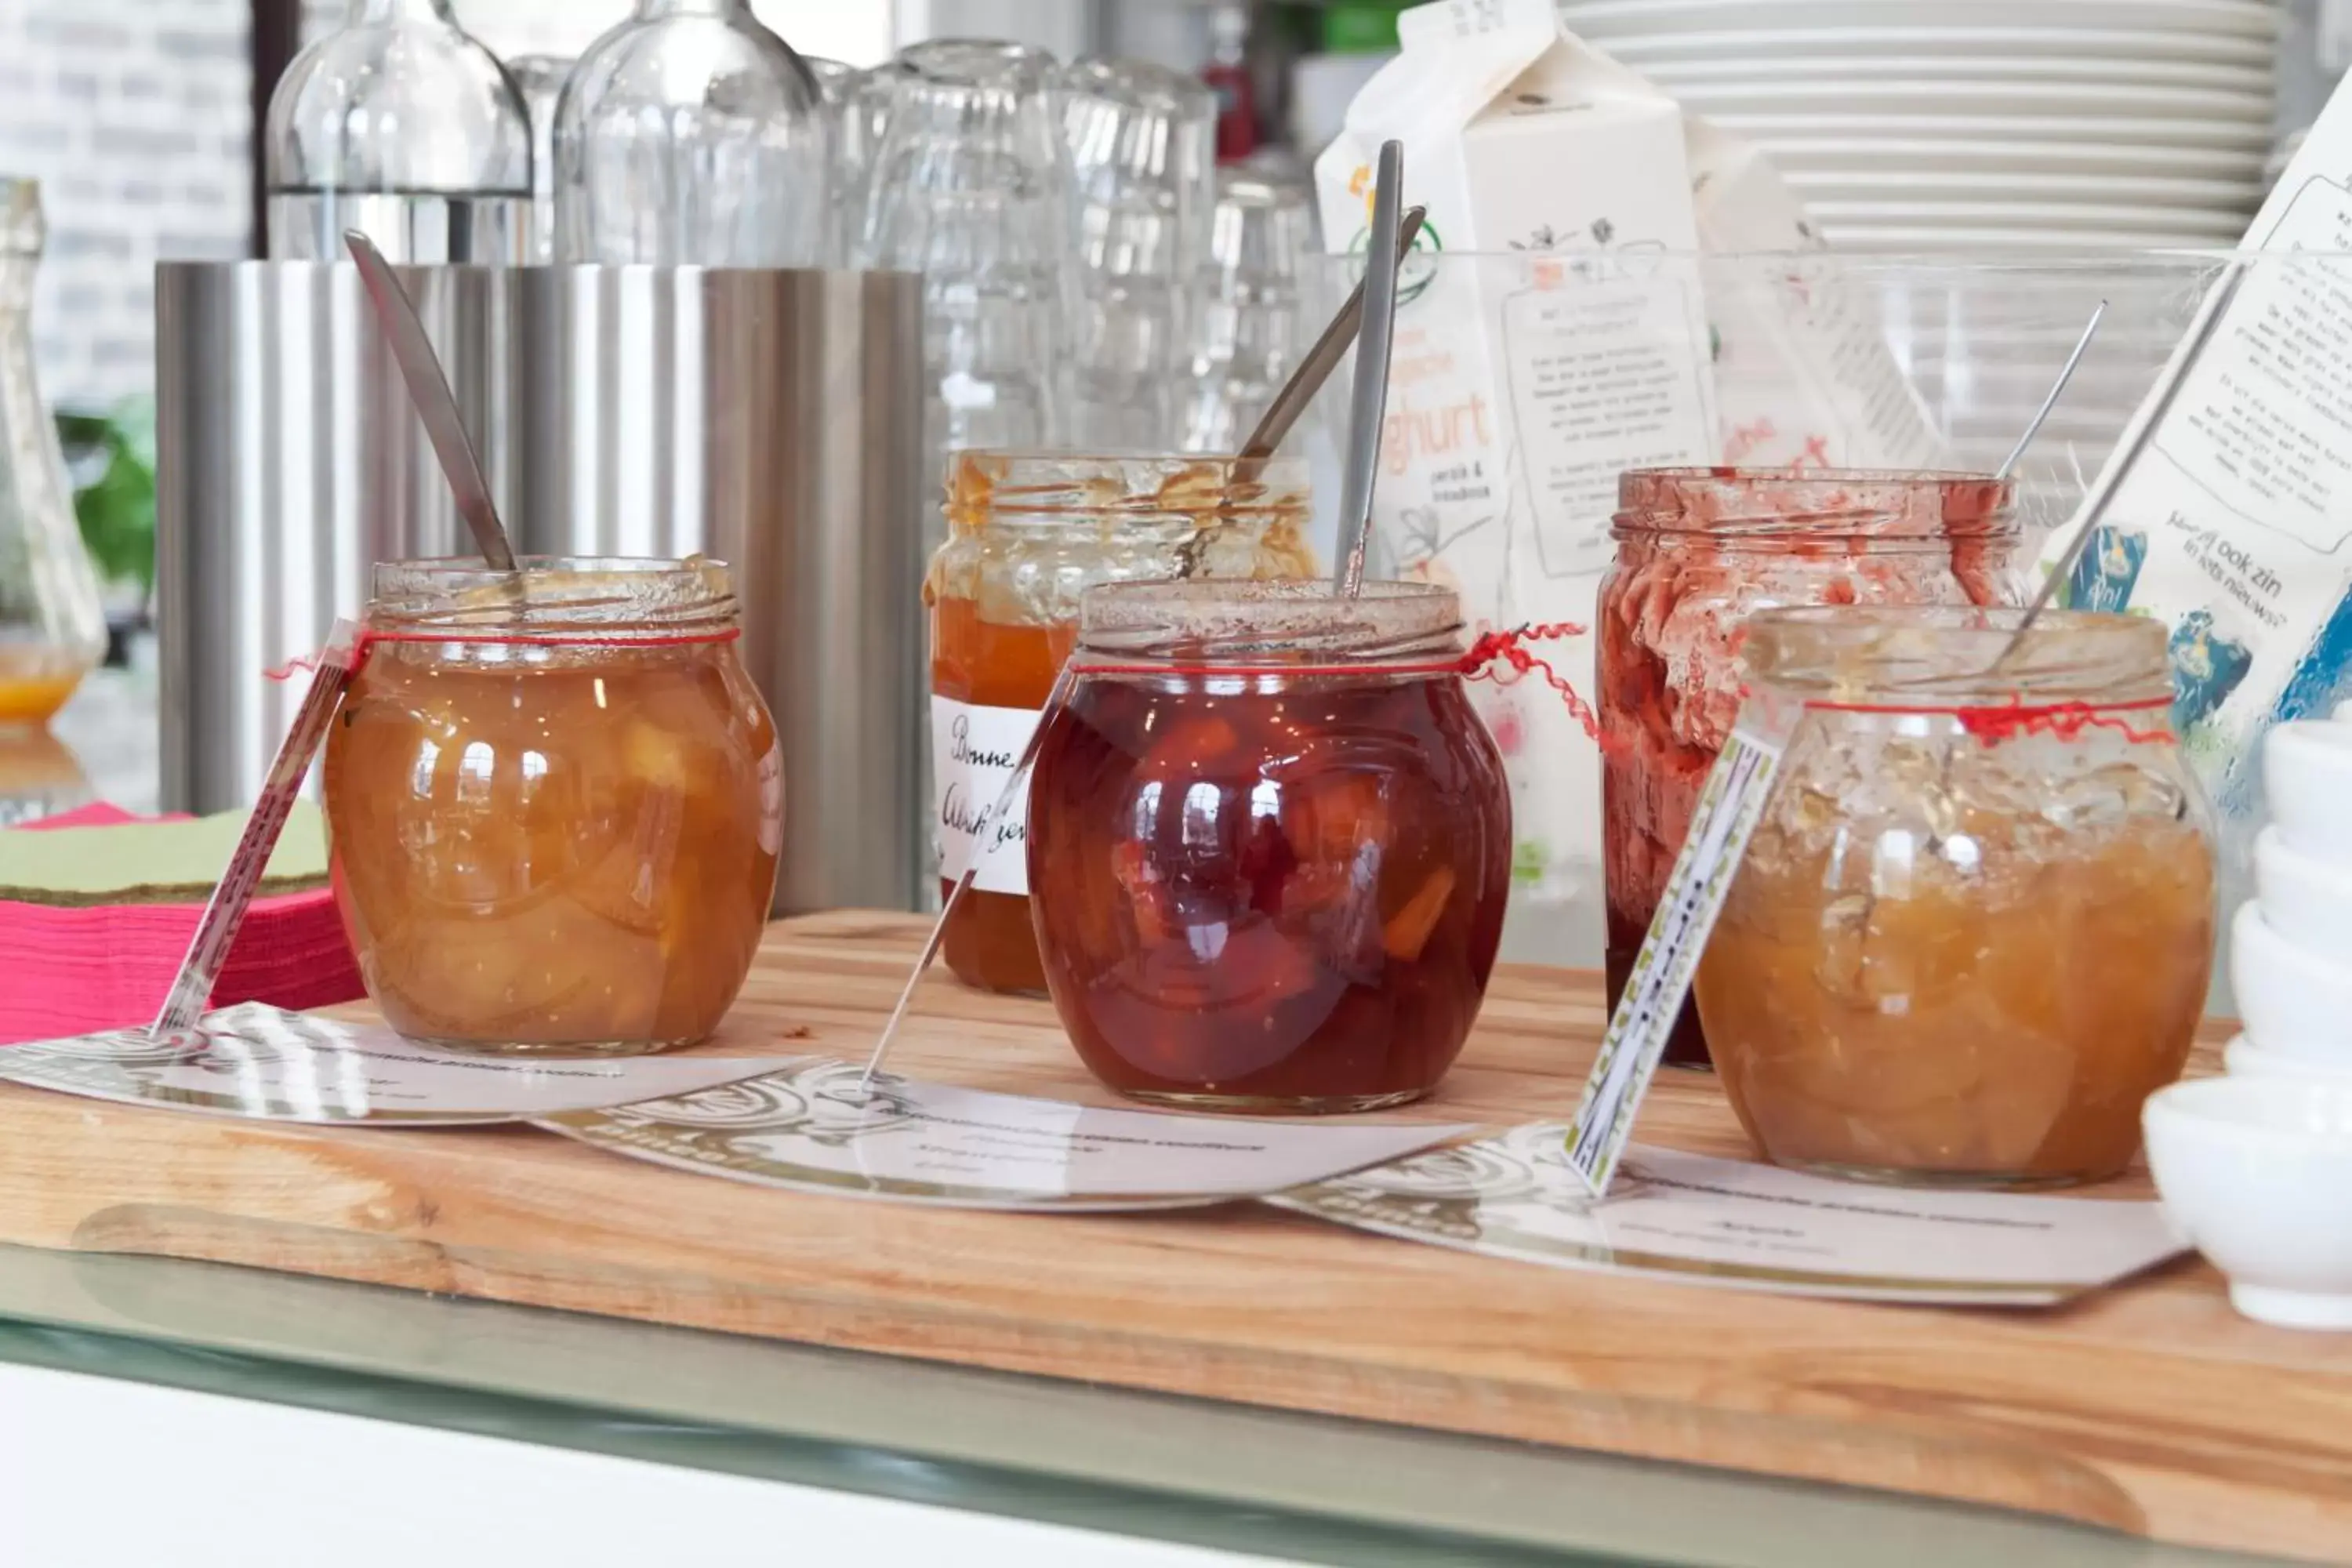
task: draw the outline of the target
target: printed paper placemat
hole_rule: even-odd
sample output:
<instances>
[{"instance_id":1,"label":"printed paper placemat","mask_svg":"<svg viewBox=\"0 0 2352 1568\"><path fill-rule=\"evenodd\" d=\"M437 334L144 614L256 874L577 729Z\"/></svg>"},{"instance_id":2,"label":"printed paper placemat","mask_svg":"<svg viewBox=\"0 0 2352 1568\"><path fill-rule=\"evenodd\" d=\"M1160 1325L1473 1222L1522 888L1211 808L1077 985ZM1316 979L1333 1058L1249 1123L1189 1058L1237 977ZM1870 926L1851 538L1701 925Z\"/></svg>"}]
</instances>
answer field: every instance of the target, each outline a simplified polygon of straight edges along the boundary
<instances>
[{"instance_id":1,"label":"printed paper placemat","mask_svg":"<svg viewBox=\"0 0 2352 1568\"><path fill-rule=\"evenodd\" d=\"M681 1169L771 1187L953 1207L1076 1212L1181 1208L1258 1196L1388 1161L1476 1131L1469 1125L1306 1122L1111 1110L877 1075L863 1089L859 1065L807 1058L758 1078L655 1101L543 1118L536 1125L612 1152Z\"/></svg>"},{"instance_id":2,"label":"printed paper placemat","mask_svg":"<svg viewBox=\"0 0 2352 1568\"><path fill-rule=\"evenodd\" d=\"M404 1127L488 1124L687 1092L773 1069L777 1058L681 1056L562 1059L458 1055L411 1044L386 1027L344 1023L252 1003L207 1014L189 1034L159 1039L142 1028L0 1047L0 1079L98 1100L268 1121Z\"/></svg>"},{"instance_id":3,"label":"printed paper placemat","mask_svg":"<svg viewBox=\"0 0 2352 1568\"><path fill-rule=\"evenodd\" d=\"M1559 1267L1785 1294L1948 1305L2045 1306L2101 1288L2184 1251L2153 1203L1893 1188L1822 1178L1766 1165L1636 1146L1626 1152L1610 1198L1595 1204L1570 1161L1559 1122L1521 1125L1502 1135L1270 1197L1271 1204L1340 1224L1506 1258Z\"/></svg>"}]
</instances>

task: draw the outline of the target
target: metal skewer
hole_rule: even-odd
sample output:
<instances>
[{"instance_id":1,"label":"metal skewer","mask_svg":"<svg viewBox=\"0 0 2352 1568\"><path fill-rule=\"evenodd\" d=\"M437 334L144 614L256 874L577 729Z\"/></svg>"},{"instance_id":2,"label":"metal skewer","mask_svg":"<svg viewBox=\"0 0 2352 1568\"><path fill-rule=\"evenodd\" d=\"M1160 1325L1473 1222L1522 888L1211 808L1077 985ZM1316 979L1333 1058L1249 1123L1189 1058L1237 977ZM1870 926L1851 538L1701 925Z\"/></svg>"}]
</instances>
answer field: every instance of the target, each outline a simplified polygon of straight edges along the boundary
<instances>
[{"instance_id":1,"label":"metal skewer","mask_svg":"<svg viewBox=\"0 0 2352 1568\"><path fill-rule=\"evenodd\" d=\"M873 1078L887 1056L921 981L942 945L948 921L974 881L986 848L985 836L1020 796L1050 724L1066 701L1076 679L1071 663L1066 662L1046 699L1034 729L997 800L981 820L968 863L946 899L859 1079L858 1091L869 1092Z\"/></svg>"},{"instance_id":2,"label":"metal skewer","mask_svg":"<svg viewBox=\"0 0 2352 1568\"><path fill-rule=\"evenodd\" d=\"M1356 364L1334 585L1335 593L1354 598L1361 590L1394 330L1401 255L1398 241L1402 225L1402 147L1398 141L1382 144L1378 161L1365 287L1364 317Z\"/></svg>"},{"instance_id":3,"label":"metal skewer","mask_svg":"<svg viewBox=\"0 0 2352 1568\"><path fill-rule=\"evenodd\" d=\"M2050 390L2016 443L1995 472L1995 479L2008 479L2052 413L2095 337L2108 305L2104 300L2099 302Z\"/></svg>"},{"instance_id":4,"label":"metal skewer","mask_svg":"<svg viewBox=\"0 0 2352 1568\"><path fill-rule=\"evenodd\" d=\"M2075 534L2025 610L2012 634L1990 668L1998 671L2020 649L2030 629L2072 573L2096 526L2127 474L2147 447L2247 275L2247 261L2240 257L2229 262L2219 283L2209 293L2179 353L2166 367L2141 417L2099 475L2078 510Z\"/></svg>"}]
</instances>

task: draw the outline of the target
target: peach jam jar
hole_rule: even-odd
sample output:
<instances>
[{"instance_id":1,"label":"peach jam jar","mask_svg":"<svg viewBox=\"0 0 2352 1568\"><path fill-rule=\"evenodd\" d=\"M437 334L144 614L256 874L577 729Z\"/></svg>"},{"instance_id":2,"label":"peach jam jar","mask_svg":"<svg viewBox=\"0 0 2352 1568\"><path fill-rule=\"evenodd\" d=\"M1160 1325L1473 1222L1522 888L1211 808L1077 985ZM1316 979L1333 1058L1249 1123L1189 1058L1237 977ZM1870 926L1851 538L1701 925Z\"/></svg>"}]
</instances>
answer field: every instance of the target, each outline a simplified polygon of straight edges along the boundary
<instances>
[{"instance_id":1,"label":"peach jam jar","mask_svg":"<svg viewBox=\"0 0 2352 1568\"><path fill-rule=\"evenodd\" d=\"M2011 565L2018 537L2008 482L1984 476L1879 470L1767 471L1717 468L1634 470L1622 476L1612 531L1619 550L1599 592L1597 663L1601 746L1607 986L1612 1007L1622 992L1684 841L1698 794L1739 708L1738 655L1745 618L1766 606L1817 605L2002 605L2019 600ZM1705 1068L1708 1050L1696 1010L1686 1004L1669 1036L1665 1062Z\"/></svg>"},{"instance_id":2,"label":"peach jam jar","mask_svg":"<svg viewBox=\"0 0 2352 1568\"><path fill-rule=\"evenodd\" d=\"M782 837L783 784L775 727L739 655L737 609L726 567L708 562L527 559L520 584L475 563L426 561L378 565L357 667L329 731L323 773L333 888L370 994L399 1033L435 1045L490 1053L640 1054L698 1041L716 1028L745 980L769 911Z\"/></svg>"},{"instance_id":3,"label":"peach jam jar","mask_svg":"<svg viewBox=\"0 0 2352 1568\"><path fill-rule=\"evenodd\" d=\"M1948 609L1774 609L1749 618L1742 658L1759 699L1802 708L1773 788L1697 972L1697 1003L1725 1091L1759 1151L1777 1164L1904 1184L2027 1187L2087 1183L2117 1173L2137 1149L2142 1101L2181 1072L2203 1009L2215 917L2210 821L2173 733L2165 625L2119 615L2045 613L2005 658L2020 611Z\"/></svg>"},{"instance_id":4,"label":"peach jam jar","mask_svg":"<svg viewBox=\"0 0 2352 1568\"><path fill-rule=\"evenodd\" d=\"M1055 1008L1086 1065L1111 1089L1146 1101L1235 1112L1314 1113L1370 1110L1419 1099L1434 1088L1460 1051L1480 1005L1500 938L1511 855L1510 796L1498 752L1464 692L1460 616L1454 591L1427 584L1366 583L1360 599L1339 598L1320 581L1139 584L1097 588L1086 595L1070 700L1049 722L1030 792L1029 877L1037 942Z\"/></svg>"},{"instance_id":5,"label":"peach jam jar","mask_svg":"<svg viewBox=\"0 0 2352 1568\"><path fill-rule=\"evenodd\" d=\"M997 992L1043 994L1046 984L1030 921L1023 811L1012 810L1000 824L982 822L1002 794L1077 634L1079 594L1095 584L1180 575L1261 577L1308 574L1307 476L1303 461L1150 456L1108 457L1018 451L971 451L952 459L946 510L950 537L931 560L923 595L929 619L934 819L943 899L979 850L974 884L952 911L942 943L949 969L968 984Z\"/></svg>"}]
</instances>

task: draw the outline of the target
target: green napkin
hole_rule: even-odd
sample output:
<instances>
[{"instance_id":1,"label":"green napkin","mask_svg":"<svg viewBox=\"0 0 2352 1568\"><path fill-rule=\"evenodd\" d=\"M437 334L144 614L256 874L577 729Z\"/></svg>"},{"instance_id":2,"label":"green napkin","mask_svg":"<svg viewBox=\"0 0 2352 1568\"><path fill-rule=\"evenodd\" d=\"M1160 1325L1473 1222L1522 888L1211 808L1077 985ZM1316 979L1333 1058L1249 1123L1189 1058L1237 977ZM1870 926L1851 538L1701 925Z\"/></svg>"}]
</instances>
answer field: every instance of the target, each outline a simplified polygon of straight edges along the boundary
<instances>
[{"instance_id":1,"label":"green napkin","mask_svg":"<svg viewBox=\"0 0 2352 1568\"><path fill-rule=\"evenodd\" d=\"M249 814L235 811L183 821L0 832L0 900L73 907L153 903L203 903L224 873ZM328 862L323 816L314 802L298 801L271 857L256 897L310 890L327 885Z\"/></svg>"}]
</instances>

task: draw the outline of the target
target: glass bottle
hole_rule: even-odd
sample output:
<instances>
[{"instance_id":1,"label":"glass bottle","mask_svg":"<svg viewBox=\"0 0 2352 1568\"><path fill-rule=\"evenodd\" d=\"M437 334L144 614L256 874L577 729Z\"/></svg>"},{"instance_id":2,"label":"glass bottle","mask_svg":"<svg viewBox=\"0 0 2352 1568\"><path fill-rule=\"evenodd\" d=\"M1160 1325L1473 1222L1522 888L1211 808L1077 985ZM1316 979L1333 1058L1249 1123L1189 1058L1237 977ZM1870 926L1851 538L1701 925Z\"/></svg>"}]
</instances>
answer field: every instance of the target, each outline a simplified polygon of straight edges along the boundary
<instances>
[{"instance_id":1,"label":"glass bottle","mask_svg":"<svg viewBox=\"0 0 2352 1568\"><path fill-rule=\"evenodd\" d=\"M2009 483L1988 476L1871 470L1782 470L1639 469L1622 476L1613 531L1618 552L1600 588L1598 643L1608 991L1612 1007L1626 981L1685 838L1699 792L1738 712L1741 682L1735 658L1748 614L1769 606L1843 604L2002 605L2019 601L2012 561L2019 537ZM1663 1058L1674 1066L1706 1067L1706 1044L1695 1006L1685 1002Z\"/></svg>"},{"instance_id":2,"label":"glass bottle","mask_svg":"<svg viewBox=\"0 0 2352 1568\"><path fill-rule=\"evenodd\" d=\"M43 727L102 656L108 640L97 578L79 534L58 432L37 386L30 321L34 280L45 232L37 184L28 179L0 177L0 731Z\"/></svg>"},{"instance_id":3,"label":"glass bottle","mask_svg":"<svg viewBox=\"0 0 2352 1568\"><path fill-rule=\"evenodd\" d=\"M2166 626L2146 616L2045 613L2011 652L2020 610L1846 606L1766 610L1748 619L1741 661L1754 690L1800 713L1769 800L1698 969L1696 994L1726 1094L1760 1152L1778 1164L1905 1184L2028 1186L2094 1182L2122 1171L2139 1144L2141 1103L2183 1070L2203 1009L2215 921L2210 817L2174 733Z\"/></svg>"},{"instance_id":4,"label":"glass bottle","mask_svg":"<svg viewBox=\"0 0 2352 1568\"><path fill-rule=\"evenodd\" d=\"M1244 475L1234 458L1119 458L1011 450L960 454L948 480L948 541L932 557L922 596L929 617L934 801L943 897L980 847L981 870L946 928L943 954L951 971L967 984L994 991L1042 994L1045 984L1028 910L1028 873L1021 841L1025 813L992 826L980 820L996 803L1077 635L1080 592L1094 584L1192 574L1207 578L1308 575L1315 566L1302 532L1307 521L1307 472L1298 458L1255 463Z\"/></svg>"},{"instance_id":5,"label":"glass bottle","mask_svg":"<svg viewBox=\"0 0 2352 1568\"><path fill-rule=\"evenodd\" d=\"M581 57L564 88L555 129L557 260L577 263L793 268L822 266L835 219L830 208L830 128L818 79L787 43L756 21L747 0L638 0L634 16L595 41Z\"/></svg>"},{"instance_id":6,"label":"glass bottle","mask_svg":"<svg viewBox=\"0 0 2352 1568\"><path fill-rule=\"evenodd\" d=\"M457 25L449 0L352 0L344 26L304 48L290 63L270 100L265 142L268 256L281 259L341 258L346 229L363 231L395 264L515 264L530 258L532 184L531 134L526 109L516 85L494 56Z\"/></svg>"},{"instance_id":7,"label":"glass bottle","mask_svg":"<svg viewBox=\"0 0 2352 1568\"><path fill-rule=\"evenodd\" d=\"M574 62L571 58L550 56L522 56L505 62L523 99L532 137L532 221L528 259L538 264L554 259L554 162L552 147L554 119L562 90Z\"/></svg>"},{"instance_id":8,"label":"glass bottle","mask_svg":"<svg viewBox=\"0 0 2352 1568\"><path fill-rule=\"evenodd\" d=\"M1110 1089L1151 1102L1234 1112L1321 1113L1375 1110L1425 1096L1454 1063L1478 1012L1500 942L1511 860L1511 796L1499 752L1465 694L1463 626L1454 590L1431 583L1367 582L1360 597L1339 597L1317 580L1110 584L1084 595L1070 700L1050 722L1034 766L1027 849L1035 931L1055 1006L1082 1060Z\"/></svg>"}]
</instances>

